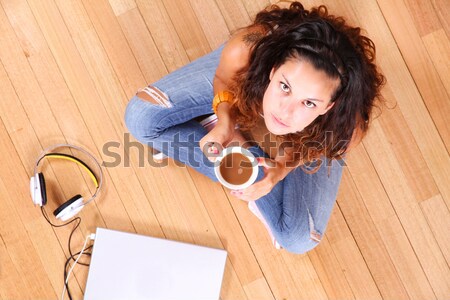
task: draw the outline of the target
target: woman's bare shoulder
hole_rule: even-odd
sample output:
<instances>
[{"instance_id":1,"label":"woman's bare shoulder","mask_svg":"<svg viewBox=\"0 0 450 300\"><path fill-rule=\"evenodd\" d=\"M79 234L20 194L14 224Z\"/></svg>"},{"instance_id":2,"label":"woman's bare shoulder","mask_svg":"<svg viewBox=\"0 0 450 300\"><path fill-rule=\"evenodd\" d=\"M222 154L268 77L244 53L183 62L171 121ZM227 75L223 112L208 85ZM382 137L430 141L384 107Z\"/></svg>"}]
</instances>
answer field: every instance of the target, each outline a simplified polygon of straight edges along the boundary
<instances>
[{"instance_id":1,"label":"woman's bare shoulder","mask_svg":"<svg viewBox=\"0 0 450 300\"><path fill-rule=\"evenodd\" d=\"M247 65L249 58L251 47L259 36L258 35L261 30L249 27L242 29L234 33L224 47L221 56L219 64L216 70L215 79L215 90L226 89L236 73Z\"/></svg>"},{"instance_id":2,"label":"woman's bare shoulder","mask_svg":"<svg viewBox=\"0 0 450 300\"><path fill-rule=\"evenodd\" d=\"M257 26L254 26L245 28L239 30L234 33L226 44L223 51L227 55L233 59L234 61L239 60L247 60L252 46L263 37L265 33L261 27Z\"/></svg>"}]
</instances>

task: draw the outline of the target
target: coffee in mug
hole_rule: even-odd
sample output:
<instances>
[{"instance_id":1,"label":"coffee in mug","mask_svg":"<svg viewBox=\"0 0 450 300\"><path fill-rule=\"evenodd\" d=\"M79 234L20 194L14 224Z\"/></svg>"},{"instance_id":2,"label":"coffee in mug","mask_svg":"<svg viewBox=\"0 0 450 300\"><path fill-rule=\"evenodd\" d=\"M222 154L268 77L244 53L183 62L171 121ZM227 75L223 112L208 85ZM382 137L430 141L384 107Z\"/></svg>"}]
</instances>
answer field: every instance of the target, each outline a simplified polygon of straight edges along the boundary
<instances>
[{"instance_id":1,"label":"coffee in mug","mask_svg":"<svg viewBox=\"0 0 450 300\"><path fill-rule=\"evenodd\" d=\"M244 148L240 147L230 147L224 149L217 159L215 165L215 173L220 182L226 187L233 190L239 189L243 189L253 184L257 177L258 173L258 166L255 158L251 152Z\"/></svg>"}]
</instances>

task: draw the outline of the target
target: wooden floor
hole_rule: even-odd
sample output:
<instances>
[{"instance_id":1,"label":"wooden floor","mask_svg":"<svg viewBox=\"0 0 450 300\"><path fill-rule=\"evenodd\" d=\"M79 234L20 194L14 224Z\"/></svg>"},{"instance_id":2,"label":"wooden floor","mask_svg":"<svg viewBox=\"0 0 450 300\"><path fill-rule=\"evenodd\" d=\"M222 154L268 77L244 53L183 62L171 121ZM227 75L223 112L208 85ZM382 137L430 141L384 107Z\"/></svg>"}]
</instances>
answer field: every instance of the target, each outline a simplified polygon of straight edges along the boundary
<instances>
[{"instance_id":1,"label":"wooden floor","mask_svg":"<svg viewBox=\"0 0 450 300\"><path fill-rule=\"evenodd\" d=\"M192 170L175 166L156 168L146 163L139 167L139 148L123 149L127 138L123 118L125 106L137 89L207 53L226 41L232 31L248 24L257 11L270 3L266 0L20 0L0 0L0 217L0 299L55 299L61 295L70 226L54 229L43 218L39 209L32 205L29 192L29 180L37 156L42 149L56 143L67 142L84 146L104 161L112 162L103 147L116 144L122 160L118 167L105 168L104 189L99 199L81 211L82 222L73 239L73 249L80 249L86 236L98 226L225 249L229 253L220 299L450 299L450 161L449 157L450 139L450 7L447 0L349 0L305 1L305 7L322 3L327 4L332 13L346 16L351 23L360 25L377 44L378 62L389 81L383 92L389 107L374 121L367 137L349 156L335 208L324 239L317 248L305 255L295 255L273 249L262 224L249 212L246 203L232 197L219 185ZM49 212L78 192L88 196L93 184L75 164L55 161L44 166L50 202L45 209ZM69 283L75 298L82 298L88 268L77 266Z\"/></svg>"}]
</instances>

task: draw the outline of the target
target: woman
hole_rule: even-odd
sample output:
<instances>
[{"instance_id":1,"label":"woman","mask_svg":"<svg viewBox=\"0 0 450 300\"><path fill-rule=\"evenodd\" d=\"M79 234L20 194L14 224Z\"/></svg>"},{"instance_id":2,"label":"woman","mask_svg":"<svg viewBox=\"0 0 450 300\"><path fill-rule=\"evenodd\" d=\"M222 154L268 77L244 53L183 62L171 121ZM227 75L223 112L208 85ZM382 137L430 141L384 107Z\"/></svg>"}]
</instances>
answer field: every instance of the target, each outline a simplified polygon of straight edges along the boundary
<instances>
[{"instance_id":1,"label":"woman","mask_svg":"<svg viewBox=\"0 0 450 300\"><path fill-rule=\"evenodd\" d=\"M359 28L350 27L342 18L329 15L324 5L307 11L299 2L293 2L288 9L272 6L258 14L253 24L236 32L224 46L176 71L140 91L128 103L125 118L127 127L136 139L195 169L217 182L213 169L213 162L221 148L233 143L246 147L256 156L263 174L256 183L244 190L230 192L236 197L249 202L249 208L265 224L275 246L296 253L304 253L315 247L321 240L335 202L344 163L343 156L358 143L367 131L371 112L385 79L374 65L375 49L373 42L361 34ZM214 113L218 121L212 130L205 129L196 118Z\"/></svg>"}]
</instances>

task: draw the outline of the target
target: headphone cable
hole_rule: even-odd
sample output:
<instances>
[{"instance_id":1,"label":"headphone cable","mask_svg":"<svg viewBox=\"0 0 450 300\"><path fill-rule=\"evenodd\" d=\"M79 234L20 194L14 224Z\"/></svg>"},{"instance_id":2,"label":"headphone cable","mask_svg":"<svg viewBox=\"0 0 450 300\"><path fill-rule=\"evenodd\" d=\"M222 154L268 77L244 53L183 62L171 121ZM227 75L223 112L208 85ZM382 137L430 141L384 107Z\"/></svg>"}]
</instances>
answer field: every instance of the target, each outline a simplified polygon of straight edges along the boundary
<instances>
[{"instance_id":1,"label":"headphone cable","mask_svg":"<svg viewBox=\"0 0 450 300\"><path fill-rule=\"evenodd\" d=\"M64 268L64 287L68 294L70 300L72 300L72 297L69 289L68 282L66 279L68 277L67 272L67 267L70 261L72 260L76 261L75 264L77 263L84 266L89 266L89 264L87 263L81 262L77 262L77 258L76 260L75 257L76 255L80 254L78 259L82 255L86 255L90 256L92 254L90 253L82 253L81 255L80 252L73 254L71 250L71 242L73 234L75 231L79 226L81 222L81 218L77 217L70 221L66 223L58 225L52 223L49 218L43 206L41 206L41 212L44 217L49 224L53 227L63 227L72 223L76 221L78 221L75 225L71 232L69 236L68 243L69 257L66 261ZM92 245L85 249L86 250L91 249Z\"/></svg>"},{"instance_id":2,"label":"headphone cable","mask_svg":"<svg viewBox=\"0 0 450 300\"><path fill-rule=\"evenodd\" d=\"M65 263L64 274L64 283L67 276L67 268L71 259L75 260L73 256L77 255L81 253L79 251L72 256L67 259ZM65 283L66 289L70 300L72 300L72 295L71 295L68 283ZM92 252L84 252L83 255L91 256L92 254ZM85 249L88 250L92 248L93 246L94 245L91 245ZM84 264L82 265L88 266L91 264Z\"/></svg>"},{"instance_id":3,"label":"headphone cable","mask_svg":"<svg viewBox=\"0 0 450 300\"><path fill-rule=\"evenodd\" d=\"M71 274L78 261L84 253L85 250L87 250L86 246L90 238L90 235L88 235L85 240L84 244L81 251L79 253L74 263L69 270L68 274L67 272L67 278L65 275L64 282L64 287L61 296L61 300L64 300L64 296L66 289L68 286L68 281ZM65 272L66 270L67 262L65 266ZM69 297L71 300L71 295ZM71 257L73 258L72 255Z\"/></svg>"},{"instance_id":4,"label":"headphone cable","mask_svg":"<svg viewBox=\"0 0 450 300\"><path fill-rule=\"evenodd\" d=\"M74 260L74 255L72 252L71 247L71 243L72 237L75 231L79 226L81 222L81 218L79 217L77 217L70 221L66 223L58 225L54 224L50 221L46 212L44 209L43 205L41 208L41 211L44 217L49 224L54 227L62 227L70 224L76 221L78 221L76 225L74 227L69 236L68 243L68 248L70 256ZM79 262L79 264L87 266L89 265L82 262Z\"/></svg>"}]
</instances>

